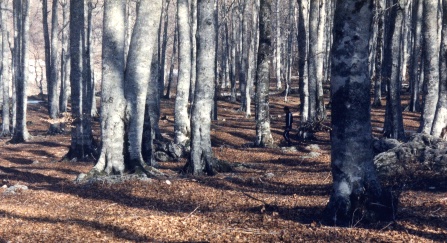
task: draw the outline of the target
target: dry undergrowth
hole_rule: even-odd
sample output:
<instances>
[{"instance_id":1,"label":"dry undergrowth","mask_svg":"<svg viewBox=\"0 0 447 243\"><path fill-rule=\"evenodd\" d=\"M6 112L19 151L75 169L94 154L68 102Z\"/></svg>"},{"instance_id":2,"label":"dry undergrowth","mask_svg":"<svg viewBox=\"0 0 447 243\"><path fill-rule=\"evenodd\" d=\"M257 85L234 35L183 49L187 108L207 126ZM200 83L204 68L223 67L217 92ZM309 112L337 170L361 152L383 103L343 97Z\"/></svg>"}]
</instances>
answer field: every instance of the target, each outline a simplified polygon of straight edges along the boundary
<instances>
[{"instance_id":1,"label":"dry undergrowth","mask_svg":"<svg viewBox=\"0 0 447 243\"><path fill-rule=\"evenodd\" d=\"M255 135L253 118L247 118L237 111L239 105L220 101L219 120L214 122L212 127L213 145L215 156L238 165L233 173L219 174L214 177L191 178L178 175L177 171L184 165L185 161L160 163L160 169L171 177L164 179L126 181L118 184L97 183L82 185L73 182L79 173L89 171L93 162L57 162L68 152L69 135L45 136L48 127L45 104L34 104L29 106L29 130L34 136L33 140L25 144L7 144L7 138L0 139L0 186L26 185L28 189L18 190L14 193L6 193L7 187L0 188L0 242L153 242L205 241L218 242L332 242L366 241L383 242L442 242L447 240L447 189L427 186L417 189L406 189L401 195L401 203L396 222L373 225L365 225L360 222L353 222L354 228L325 227L319 224L322 210L327 202L331 187L329 139L326 132L317 133L314 142L294 142L296 150L268 149L251 148L250 144ZM275 141L281 145L282 123L282 97L273 95L271 105L272 124ZM164 136L171 138L173 120L172 101L162 100L164 119L160 123ZM376 133L380 129L384 112L382 108L373 110L373 126ZM405 113L407 130L416 130L418 114ZM289 105L298 117L297 98L292 97ZM307 156L312 151L314 156Z\"/></svg>"}]
</instances>

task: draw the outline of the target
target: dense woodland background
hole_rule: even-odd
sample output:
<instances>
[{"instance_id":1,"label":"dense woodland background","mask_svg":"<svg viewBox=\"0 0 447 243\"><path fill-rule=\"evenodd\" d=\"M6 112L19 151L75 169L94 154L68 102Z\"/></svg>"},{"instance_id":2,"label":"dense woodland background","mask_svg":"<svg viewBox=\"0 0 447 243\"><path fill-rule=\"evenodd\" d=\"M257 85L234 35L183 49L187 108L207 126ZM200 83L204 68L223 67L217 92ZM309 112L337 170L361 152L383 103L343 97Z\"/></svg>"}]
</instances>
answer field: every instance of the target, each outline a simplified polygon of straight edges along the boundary
<instances>
[{"instance_id":1,"label":"dense woodland background","mask_svg":"<svg viewBox=\"0 0 447 243\"><path fill-rule=\"evenodd\" d=\"M447 55L445 38L447 29L447 1L371 0L367 1L221 0L59 1L1 0L1 66L2 154L0 162L4 206L0 212L5 221L0 241L37 239L26 232L34 228L51 241L64 239L93 240L94 235L103 240L152 241L186 240L225 241L331 241L334 233L343 241L446 240L446 140L447 134ZM290 106L294 115L293 144L289 147L283 140L283 106ZM96 205L86 211L97 218L85 218L80 209L69 209L74 205ZM52 232L69 224L84 234ZM34 204L51 205L54 215L36 209ZM352 231L327 226L360 227ZM67 204L57 209L57 200L66 200ZM48 233L44 230L49 224L58 225ZM186 227L165 230L178 223ZM201 230L205 225L214 229L207 232ZM103 214L110 206L110 215Z\"/></svg>"}]
</instances>

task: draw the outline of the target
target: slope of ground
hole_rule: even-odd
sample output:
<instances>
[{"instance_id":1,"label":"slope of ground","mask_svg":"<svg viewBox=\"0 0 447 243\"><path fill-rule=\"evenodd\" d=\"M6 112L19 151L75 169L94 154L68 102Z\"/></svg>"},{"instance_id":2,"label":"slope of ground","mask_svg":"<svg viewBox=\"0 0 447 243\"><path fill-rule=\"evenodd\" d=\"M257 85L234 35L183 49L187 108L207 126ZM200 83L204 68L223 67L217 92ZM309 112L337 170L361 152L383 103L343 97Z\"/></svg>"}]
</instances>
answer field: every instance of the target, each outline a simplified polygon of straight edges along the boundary
<instances>
[{"instance_id":1,"label":"slope of ground","mask_svg":"<svg viewBox=\"0 0 447 243\"><path fill-rule=\"evenodd\" d=\"M48 126L45 104L29 104L29 128L34 140L24 144L7 144L8 138L0 138L0 206L0 242L153 242L209 241L214 242L410 242L445 242L447 238L447 188L439 188L429 185L405 189L402 194L400 208L395 222L367 225L354 221L351 228L326 227L319 224L322 211L328 200L331 188L329 133L318 133L314 141L294 141L293 149L259 149L251 146L255 133L254 118L245 118L243 113L238 112L238 105L222 99L219 103L219 120L212 123L213 148L216 157L238 165L232 173L225 173L212 177L191 178L179 175L177 171L184 165L185 161L160 163L160 168L170 178L128 181L118 184L97 183L84 185L74 183L76 175L90 171L93 162L58 162L68 150L70 134L51 136L44 135ZM282 107L286 104L281 96L273 94L271 104L272 130L277 144L281 145L283 121ZM161 127L165 138L172 138L173 128L173 100L163 100ZM382 108L373 110L373 127L376 135L380 133L384 112ZM407 131L416 130L418 114L404 113ZM298 122L298 98L292 97L287 105L291 107ZM7 189L15 185L23 185L28 187L12 192Z\"/></svg>"}]
</instances>

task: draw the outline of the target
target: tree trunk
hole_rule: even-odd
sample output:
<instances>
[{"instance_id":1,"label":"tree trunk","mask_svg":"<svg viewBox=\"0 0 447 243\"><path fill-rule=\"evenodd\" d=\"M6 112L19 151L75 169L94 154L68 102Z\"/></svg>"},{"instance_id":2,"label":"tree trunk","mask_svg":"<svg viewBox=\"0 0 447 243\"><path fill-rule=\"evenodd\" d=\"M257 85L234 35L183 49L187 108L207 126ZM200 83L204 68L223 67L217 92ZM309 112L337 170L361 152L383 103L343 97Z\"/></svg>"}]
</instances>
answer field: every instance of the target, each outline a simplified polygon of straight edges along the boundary
<instances>
[{"instance_id":1,"label":"tree trunk","mask_svg":"<svg viewBox=\"0 0 447 243\"><path fill-rule=\"evenodd\" d=\"M147 95L148 83L151 79L151 65L153 56L154 48L156 48L156 40L162 5L162 0L150 1L152 0L143 0L138 3L136 20L131 39L127 61L125 76L125 94L127 105L126 104L127 134L128 140L127 142L129 159L131 164L135 166L139 166L143 167L144 163L142 155L142 143L145 108Z\"/></svg>"},{"instance_id":2,"label":"tree trunk","mask_svg":"<svg viewBox=\"0 0 447 243\"><path fill-rule=\"evenodd\" d=\"M276 8L275 20L276 30L275 35L276 39L275 46L275 57L276 85L276 89L279 90L282 88L281 75L281 48L282 44L281 35L281 17L280 12L281 0L276 0Z\"/></svg>"},{"instance_id":3,"label":"tree trunk","mask_svg":"<svg viewBox=\"0 0 447 243\"><path fill-rule=\"evenodd\" d=\"M61 37L62 48L61 57L61 82L59 100L59 105L60 113L64 113L67 112L68 97L69 97L68 93L70 92L69 85L68 81L70 76L70 71L68 67L70 66L70 58L69 51L67 51L69 47L66 27L69 24L67 15L69 11L69 6L66 0L62 0L61 3L63 12L62 16L62 20L63 26Z\"/></svg>"},{"instance_id":4,"label":"tree trunk","mask_svg":"<svg viewBox=\"0 0 447 243\"><path fill-rule=\"evenodd\" d=\"M419 98L420 74L422 70L421 66L422 60L421 44L422 40L421 32L422 22L423 4L422 0L415 0L413 6L412 22L413 36L412 52L412 56L410 64L410 73L409 71L410 79L410 100L409 111L414 112L419 112L421 109L420 99Z\"/></svg>"},{"instance_id":5,"label":"tree trunk","mask_svg":"<svg viewBox=\"0 0 447 243\"><path fill-rule=\"evenodd\" d=\"M309 97L308 74L307 69L308 63L308 46L309 41L308 28L308 4L307 0L298 1L299 6L298 37L298 47L299 57L298 68L299 78L300 100L300 109L301 123L307 122L309 118Z\"/></svg>"},{"instance_id":6,"label":"tree trunk","mask_svg":"<svg viewBox=\"0 0 447 243\"><path fill-rule=\"evenodd\" d=\"M323 72L323 63L324 57L323 52L324 28L324 0L314 1L310 1L309 28L309 66L308 64L309 90L309 119L312 121L320 120L325 118L325 114L324 101L322 92Z\"/></svg>"},{"instance_id":7,"label":"tree trunk","mask_svg":"<svg viewBox=\"0 0 447 243\"><path fill-rule=\"evenodd\" d=\"M51 21L52 25L51 30L51 38L50 59L49 63L50 65L49 78L47 75L48 91L48 99L49 113L51 121L48 133L51 134L59 133L61 131L59 122L55 121L59 118L59 102L58 91L59 71L58 58L59 60L58 43L58 34L59 30L58 25L58 0L53 0L52 7L52 17Z\"/></svg>"},{"instance_id":8,"label":"tree trunk","mask_svg":"<svg viewBox=\"0 0 447 243\"><path fill-rule=\"evenodd\" d=\"M442 132L447 126L447 37L446 39L447 31L447 0L442 0L442 13L443 11L442 20L442 32L441 36L443 37L441 40L440 63L440 70L439 97L437 105L433 124L432 133L433 136L440 137Z\"/></svg>"},{"instance_id":9,"label":"tree trunk","mask_svg":"<svg viewBox=\"0 0 447 243\"><path fill-rule=\"evenodd\" d=\"M92 49L93 47L93 20L92 15L97 3L93 4L92 0L89 0L87 10L87 27L86 50L86 56L85 60L86 64L85 63L86 68L85 73L87 78L86 81L87 87L86 87L88 94L88 98L90 105L90 117L96 117L97 113L95 93L95 78L93 64L94 66L94 58Z\"/></svg>"},{"instance_id":10,"label":"tree trunk","mask_svg":"<svg viewBox=\"0 0 447 243\"><path fill-rule=\"evenodd\" d=\"M377 107L382 105L381 99L382 97L381 93L382 89L381 85L382 83L382 69L383 51L384 23L383 2L383 0L375 0L375 7L376 13L374 17L377 23L376 32L377 32L376 37L373 42L375 46L373 55L375 55L373 59L375 61L370 65L374 65L374 72L372 76L374 83L374 97L373 106Z\"/></svg>"},{"instance_id":11,"label":"tree trunk","mask_svg":"<svg viewBox=\"0 0 447 243\"><path fill-rule=\"evenodd\" d=\"M438 100L439 88L439 49L438 26L438 1L423 1L423 15L422 28L424 41L423 45L424 61L424 83L425 87L423 97L423 106L422 117L419 131L427 134L431 134L434 119Z\"/></svg>"},{"instance_id":12,"label":"tree trunk","mask_svg":"<svg viewBox=\"0 0 447 243\"><path fill-rule=\"evenodd\" d=\"M15 7L20 6L18 10L18 21L20 22L18 30L19 32L20 38L18 51L20 56L16 79L16 122L13 136L11 142L14 143L20 143L28 141L30 139L30 135L28 132L26 121L27 121L27 85L29 77L28 69L29 51L29 37L30 19L29 21L30 7L29 0L23 0L21 1L17 1Z\"/></svg>"},{"instance_id":13,"label":"tree trunk","mask_svg":"<svg viewBox=\"0 0 447 243\"><path fill-rule=\"evenodd\" d=\"M341 226L350 226L358 220L364 218L369 219L368 215L385 216L392 216L386 202L381 202L382 190L376 174L373 162L370 110L370 81L368 73L368 43L372 18L372 0L367 1L361 0L339 0L336 5L334 20L334 43L333 43L331 84L332 92L332 124L331 141L332 145L331 160L333 183L333 192L323 214L325 224Z\"/></svg>"},{"instance_id":14,"label":"tree trunk","mask_svg":"<svg viewBox=\"0 0 447 243\"><path fill-rule=\"evenodd\" d=\"M270 76L270 61L272 56L271 35L271 4L272 0L260 0L260 7L259 30L259 43L256 78L256 136L255 145L262 147L270 147L274 145L274 141L271 133L270 124L269 98Z\"/></svg>"},{"instance_id":15,"label":"tree trunk","mask_svg":"<svg viewBox=\"0 0 447 243\"><path fill-rule=\"evenodd\" d=\"M400 94L401 93L402 77L401 69L402 63L402 45L401 47L403 32L402 34L403 22L403 8L404 4L402 0L393 0L392 5L388 11L390 11L389 19L386 21L388 25L385 43L385 54L386 52L384 63L387 69L387 76L383 76L387 82L388 91L384 127L383 134L385 137L397 139L401 140L405 138L403 123L402 110Z\"/></svg>"},{"instance_id":16,"label":"tree trunk","mask_svg":"<svg viewBox=\"0 0 447 243\"><path fill-rule=\"evenodd\" d=\"M71 140L70 149L65 158L71 160L82 160L90 156L94 157L96 153L93 143L93 139L91 127L91 122L90 109L86 109L88 101L84 86L86 83L85 79L84 52L84 1L70 0L70 46L71 68L70 74L71 94L71 114L73 119L71 133Z\"/></svg>"},{"instance_id":17,"label":"tree trunk","mask_svg":"<svg viewBox=\"0 0 447 243\"><path fill-rule=\"evenodd\" d=\"M158 79L159 92L159 97L162 97L163 95L164 90L165 86L165 74L166 58L167 60L166 54L168 38L167 33L168 33L169 15L168 13L170 4L170 0L164 0L163 13L162 11L163 27L163 33L161 47L160 54L160 58L159 62L160 62L159 72Z\"/></svg>"},{"instance_id":18,"label":"tree trunk","mask_svg":"<svg viewBox=\"0 0 447 243\"><path fill-rule=\"evenodd\" d=\"M8 33L6 28L1 28L1 36L2 40L1 47L1 74L0 78L2 85L2 89L3 93L0 94L3 98L2 109L2 127L1 136L10 136L11 132L10 125L10 93L9 95L10 89L10 82L11 84L10 75L10 69L8 59ZM1 10L0 11L0 16L1 26L6 26L6 5L5 1L1 1L0 6Z\"/></svg>"},{"instance_id":19,"label":"tree trunk","mask_svg":"<svg viewBox=\"0 0 447 243\"><path fill-rule=\"evenodd\" d=\"M168 84L165 96L164 97L168 99L172 98L171 97L171 87L174 76L174 72L175 60L178 60L177 56L178 36L178 26L177 21L175 21L174 26L174 38L172 51L170 63L170 68L168 78Z\"/></svg>"},{"instance_id":20,"label":"tree trunk","mask_svg":"<svg viewBox=\"0 0 447 243\"><path fill-rule=\"evenodd\" d=\"M101 98L101 136L102 144L99 158L92 171L103 172L110 174L123 174L126 168L124 158L124 140L125 132L123 120L126 102L124 95L124 73L125 63L124 59L125 55L125 2L118 0L105 0L104 5L104 18L102 52L102 66L103 74Z\"/></svg>"},{"instance_id":21,"label":"tree trunk","mask_svg":"<svg viewBox=\"0 0 447 243\"><path fill-rule=\"evenodd\" d=\"M188 0L178 0L177 7L177 17L179 36L179 46L178 79L177 86L174 112L175 119L174 123L175 143L185 145L190 138L190 125L188 107L191 78L191 46L188 4Z\"/></svg>"},{"instance_id":22,"label":"tree trunk","mask_svg":"<svg viewBox=\"0 0 447 243\"><path fill-rule=\"evenodd\" d=\"M191 150L189 159L184 169L185 173L190 173L194 175L204 175L202 174L212 175L216 172L211 144L210 128L211 124L211 113L213 102L214 91L215 85L214 81L215 69L215 43L217 38L215 29L216 25L214 17L214 1L210 0L199 0L197 8L198 18L197 45L197 77L195 93L195 101L192 108L192 112L191 123L192 127L191 132Z\"/></svg>"}]
</instances>

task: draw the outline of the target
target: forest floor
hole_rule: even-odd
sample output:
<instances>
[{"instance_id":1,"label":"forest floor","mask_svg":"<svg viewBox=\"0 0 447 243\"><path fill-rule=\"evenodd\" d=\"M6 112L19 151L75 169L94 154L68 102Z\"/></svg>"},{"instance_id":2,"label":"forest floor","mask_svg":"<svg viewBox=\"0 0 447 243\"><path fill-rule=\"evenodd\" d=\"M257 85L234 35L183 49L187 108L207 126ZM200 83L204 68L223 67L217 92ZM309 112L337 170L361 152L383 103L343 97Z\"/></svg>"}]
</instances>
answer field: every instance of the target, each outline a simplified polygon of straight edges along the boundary
<instances>
[{"instance_id":1,"label":"forest floor","mask_svg":"<svg viewBox=\"0 0 447 243\"><path fill-rule=\"evenodd\" d=\"M7 138L0 138L0 242L447 242L447 188L439 188L431 186L409 187L402 192L396 221L366 225L361 222L352 222L352 227L344 228L323 226L319 222L331 191L330 152L329 132L318 133L313 141L294 141L292 148L284 149L283 133L283 105L290 106L295 116L295 127L299 121L298 98L293 95L286 104L280 94L272 94L271 101L272 133L279 148L254 148L255 126L254 117L245 118L245 114L238 111L239 105L224 98L219 101L219 119L212 124L212 144L215 157L239 165L232 173L222 173L212 177L188 177L178 174L186 159L160 163L160 170L169 176L162 179L130 180L115 184L104 183L82 184L74 183L78 173L87 173L92 167L94 162L59 162L67 152L70 140L70 134L46 135L48 125L46 103L29 104L28 127L33 137L32 141L22 144L9 144ZM173 100L163 100L160 126L164 137L171 139L173 134ZM374 134L379 137L385 111L383 107L371 110ZM417 131L419 114L404 112L406 131ZM23 185L28 187L9 194L8 189L15 185ZM98 124L94 130L98 138Z\"/></svg>"}]
</instances>

